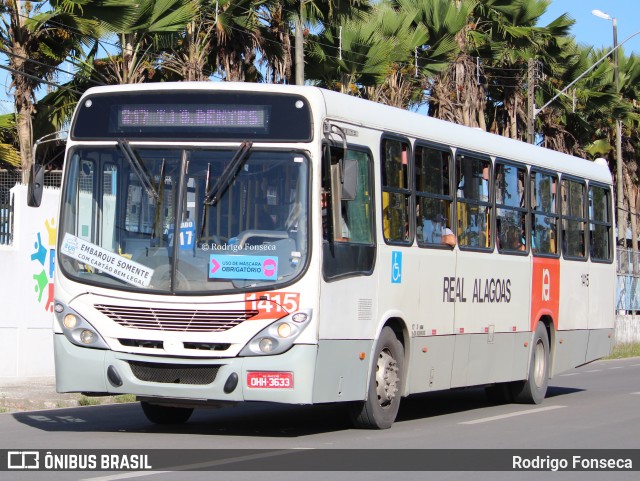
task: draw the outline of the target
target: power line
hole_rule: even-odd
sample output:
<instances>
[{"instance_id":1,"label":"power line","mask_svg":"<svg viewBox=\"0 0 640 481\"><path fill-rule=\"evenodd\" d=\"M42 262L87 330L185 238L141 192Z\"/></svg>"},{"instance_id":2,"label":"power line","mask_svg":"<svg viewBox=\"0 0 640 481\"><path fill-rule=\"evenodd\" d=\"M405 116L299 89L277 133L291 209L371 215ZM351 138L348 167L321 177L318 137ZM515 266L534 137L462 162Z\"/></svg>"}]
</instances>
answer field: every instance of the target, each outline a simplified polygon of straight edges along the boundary
<instances>
[{"instance_id":1,"label":"power line","mask_svg":"<svg viewBox=\"0 0 640 481\"><path fill-rule=\"evenodd\" d=\"M22 56L10 51L5 50L0 48L0 53L4 53L4 54L16 57L27 62L36 63L34 64L52 68L57 71L73 76L76 74L65 70L30 58ZM90 82L96 85L101 86L106 85L90 78ZM48 83L54 85L60 86L60 84Z\"/></svg>"},{"instance_id":2,"label":"power line","mask_svg":"<svg viewBox=\"0 0 640 481\"><path fill-rule=\"evenodd\" d=\"M6 66L0 65L0 68L9 71L14 74L21 75L39 82L57 87L74 93L80 95L83 93L74 89L52 82L39 78L36 76L22 72Z\"/></svg>"}]
</instances>

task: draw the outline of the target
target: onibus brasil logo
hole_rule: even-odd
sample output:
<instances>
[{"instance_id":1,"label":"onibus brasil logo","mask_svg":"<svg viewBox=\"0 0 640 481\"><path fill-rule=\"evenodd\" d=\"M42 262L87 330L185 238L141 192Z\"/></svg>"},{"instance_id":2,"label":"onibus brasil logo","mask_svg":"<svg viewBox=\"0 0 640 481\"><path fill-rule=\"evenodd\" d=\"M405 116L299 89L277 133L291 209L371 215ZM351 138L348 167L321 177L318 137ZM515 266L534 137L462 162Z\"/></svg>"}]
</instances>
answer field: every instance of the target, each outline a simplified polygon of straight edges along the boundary
<instances>
[{"instance_id":1,"label":"onibus brasil logo","mask_svg":"<svg viewBox=\"0 0 640 481\"><path fill-rule=\"evenodd\" d=\"M45 311L53 312L54 286L53 280L55 261L55 250L56 232L55 219L51 219L44 222L44 230L37 233L34 242L34 251L31 255L32 264L36 273L32 276L35 282L34 289L38 299L38 303L43 306Z\"/></svg>"}]
</instances>

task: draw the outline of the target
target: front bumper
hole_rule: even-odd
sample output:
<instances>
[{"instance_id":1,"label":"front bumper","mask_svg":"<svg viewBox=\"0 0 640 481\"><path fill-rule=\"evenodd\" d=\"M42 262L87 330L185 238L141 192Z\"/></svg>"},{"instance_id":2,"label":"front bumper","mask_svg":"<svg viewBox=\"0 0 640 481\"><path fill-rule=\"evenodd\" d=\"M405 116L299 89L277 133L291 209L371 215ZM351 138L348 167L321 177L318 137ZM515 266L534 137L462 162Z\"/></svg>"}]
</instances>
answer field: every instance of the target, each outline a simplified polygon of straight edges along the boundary
<instances>
[{"instance_id":1,"label":"front bumper","mask_svg":"<svg viewBox=\"0 0 640 481\"><path fill-rule=\"evenodd\" d=\"M201 403L252 401L264 401L295 404L312 404L315 365L318 351L316 345L295 345L288 351L279 355L214 359L174 358L163 358L79 347L71 343L61 334L54 334L54 345L56 376L56 387L58 392L108 393L113 395L128 394L161 400L179 400ZM197 369L217 368L214 381L206 384L179 383L170 381L157 382L141 379L134 374L131 363L138 362L150 367L152 371L165 369L169 363L179 371L193 367ZM293 372L293 387L283 388L250 388L247 384L247 374L251 371ZM237 386L229 392L225 392L225 385L234 372L238 377ZM119 386L110 379L107 373L110 368L116 372L121 382Z\"/></svg>"}]
</instances>

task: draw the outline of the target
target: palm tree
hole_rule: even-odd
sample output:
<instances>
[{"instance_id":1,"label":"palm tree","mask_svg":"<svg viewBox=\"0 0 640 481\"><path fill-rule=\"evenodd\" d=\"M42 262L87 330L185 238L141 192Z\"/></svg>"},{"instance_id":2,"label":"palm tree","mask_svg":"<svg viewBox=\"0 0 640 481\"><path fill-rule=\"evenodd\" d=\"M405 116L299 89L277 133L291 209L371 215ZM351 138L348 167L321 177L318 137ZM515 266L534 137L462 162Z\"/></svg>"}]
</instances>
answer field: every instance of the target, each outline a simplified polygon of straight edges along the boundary
<instances>
[{"instance_id":1,"label":"palm tree","mask_svg":"<svg viewBox=\"0 0 640 481\"><path fill-rule=\"evenodd\" d=\"M183 35L179 36L178 42L174 48L164 53L160 62L162 71L172 72L182 79L188 81L200 81L207 80L216 67L211 64L211 54L214 48L216 23L217 18L215 6L204 0L200 5L197 15L187 24Z\"/></svg>"},{"instance_id":2,"label":"palm tree","mask_svg":"<svg viewBox=\"0 0 640 481\"><path fill-rule=\"evenodd\" d=\"M17 135L15 121L15 116L12 114L0 115L0 167L17 169L21 167L21 161L19 153L15 146L17 143Z\"/></svg>"},{"instance_id":3,"label":"palm tree","mask_svg":"<svg viewBox=\"0 0 640 481\"><path fill-rule=\"evenodd\" d=\"M52 11L42 12L39 5L19 0L2 2L0 9L3 15L0 27L0 48L7 57L9 69L11 73L11 86L13 90L17 133L23 178L26 179L32 163L32 149L33 135L32 116L35 112L35 91L44 83L51 79L56 69L70 53L77 52L81 47L81 42L93 26L90 22L76 18L63 11ZM67 28L71 24L79 34L72 36Z\"/></svg>"},{"instance_id":4,"label":"palm tree","mask_svg":"<svg viewBox=\"0 0 640 481\"><path fill-rule=\"evenodd\" d=\"M492 26L483 34L486 44L478 49L482 56L490 59L483 68L488 81L490 105L487 114L496 113L489 125L491 131L514 139L525 140L527 115L525 91L535 86L527 84L527 73L531 60L548 66L554 64L556 55L561 51L559 47L569 33L569 29L575 22L564 14L545 27L535 26L550 2L546 0L528 0L510 4L499 9L494 7L489 10Z\"/></svg>"},{"instance_id":5,"label":"palm tree","mask_svg":"<svg viewBox=\"0 0 640 481\"><path fill-rule=\"evenodd\" d=\"M213 50L218 68L227 81L257 81L262 77L256 66L256 62L259 53L264 51L266 39L269 35L268 29L262 20L260 9L265 0L218 0L219 9L216 16L215 33L214 39L215 43Z\"/></svg>"},{"instance_id":6,"label":"palm tree","mask_svg":"<svg viewBox=\"0 0 640 481\"><path fill-rule=\"evenodd\" d=\"M271 26L270 30L274 39L282 45L283 58L280 64L274 65L276 72L285 72L288 76L284 78L281 77L275 80L290 83L303 84L305 77L305 57L306 53L305 40L312 32L337 27L351 18L362 18L371 8L372 1L368 0L326 0L274 0L265 2L265 7L267 11L267 23ZM293 50L289 38L293 30L294 44ZM291 75L291 67L295 64L294 79ZM295 56L295 63L292 58L292 51Z\"/></svg>"},{"instance_id":7,"label":"palm tree","mask_svg":"<svg viewBox=\"0 0 640 481\"><path fill-rule=\"evenodd\" d=\"M340 28L335 26L328 27L318 35L311 35L308 44L308 57L311 61L307 72L310 79L321 86L347 93L382 100L382 93L370 90L382 85L396 62L396 67L407 60L407 54L398 55L398 51L410 52L409 40L412 35L409 29L403 27L405 18L394 14L388 6L382 5L364 18L346 21L340 38ZM397 35L399 30L406 33L402 36Z\"/></svg>"},{"instance_id":8,"label":"palm tree","mask_svg":"<svg viewBox=\"0 0 640 481\"><path fill-rule=\"evenodd\" d=\"M477 59L471 54L475 52L473 43L475 31L482 27L480 23L473 15L474 9L478 6L478 1L471 0L467 1L452 2L448 8L439 8L438 11L445 17L452 15L451 9L455 10L465 20L463 24L456 23L455 27L447 31L447 35L453 35L457 45L457 52L445 70L432 80L429 99L429 114L434 117L486 130L486 123L484 115L486 100L484 80L479 71ZM446 25L443 21L439 23Z\"/></svg>"},{"instance_id":9,"label":"palm tree","mask_svg":"<svg viewBox=\"0 0 640 481\"><path fill-rule=\"evenodd\" d=\"M134 3L122 0L53 0L52 5L78 17L89 19L100 24L101 29L96 41L113 38L113 42L117 49L116 54L109 54L104 61L108 83L122 84L144 82L155 74L160 52L175 45L178 40L178 35L185 30L186 25L197 15L199 6L197 0L138 0Z\"/></svg>"}]
</instances>

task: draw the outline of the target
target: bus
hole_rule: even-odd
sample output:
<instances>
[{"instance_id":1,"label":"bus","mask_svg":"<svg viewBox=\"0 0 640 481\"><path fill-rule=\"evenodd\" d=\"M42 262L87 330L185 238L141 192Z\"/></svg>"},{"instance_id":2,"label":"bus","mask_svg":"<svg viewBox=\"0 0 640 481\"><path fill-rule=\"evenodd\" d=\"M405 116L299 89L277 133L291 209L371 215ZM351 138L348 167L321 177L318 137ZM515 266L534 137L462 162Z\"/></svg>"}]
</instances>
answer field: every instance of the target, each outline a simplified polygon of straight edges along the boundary
<instances>
[{"instance_id":1,"label":"bus","mask_svg":"<svg viewBox=\"0 0 640 481\"><path fill-rule=\"evenodd\" d=\"M489 396L504 402L541 403L551 376L608 355L613 339L615 282L611 175L606 166L481 131L311 86L186 82L98 87L88 90L80 99L68 132L58 227L53 331L57 391L93 395L134 394L151 423L186 423L195 408L256 401L305 405L344 402L355 427L385 429L395 422L401 398L414 394L472 386L485 387ZM38 180L31 185L29 205L39 205Z\"/></svg>"}]
</instances>

